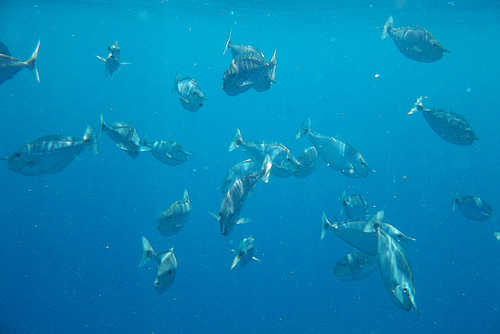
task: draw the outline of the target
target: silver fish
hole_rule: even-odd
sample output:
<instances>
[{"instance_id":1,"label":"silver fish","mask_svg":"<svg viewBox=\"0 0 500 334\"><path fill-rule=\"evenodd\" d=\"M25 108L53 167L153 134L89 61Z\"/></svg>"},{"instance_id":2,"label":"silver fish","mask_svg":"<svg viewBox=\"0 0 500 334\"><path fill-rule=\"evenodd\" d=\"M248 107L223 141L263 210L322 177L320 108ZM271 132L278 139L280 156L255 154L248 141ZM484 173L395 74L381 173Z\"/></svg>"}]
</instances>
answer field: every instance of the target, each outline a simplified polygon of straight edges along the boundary
<instances>
[{"instance_id":1,"label":"silver fish","mask_svg":"<svg viewBox=\"0 0 500 334\"><path fill-rule=\"evenodd\" d=\"M343 258L337 262L334 268L334 272L335 276L341 280L345 281L349 281L362 280L370 275L378 269L378 257L379 256L365 253L359 252L358 253L348 254Z\"/></svg>"},{"instance_id":2,"label":"silver fish","mask_svg":"<svg viewBox=\"0 0 500 334\"><path fill-rule=\"evenodd\" d=\"M238 242L237 250L231 250L236 253L236 254L232 262L230 269L231 270L239 263L242 267L249 263L253 259L260 262L260 260L254 256L255 249L254 248L254 238L251 236L242 239Z\"/></svg>"},{"instance_id":3,"label":"silver fish","mask_svg":"<svg viewBox=\"0 0 500 334\"><path fill-rule=\"evenodd\" d=\"M429 63L437 61L443 57L443 52L451 53L450 51L441 46L434 36L424 28L419 26L413 27L407 27L393 28L393 19L390 15L384 26L381 38L384 39L388 36L390 36L401 53L406 57L420 62Z\"/></svg>"},{"instance_id":4,"label":"silver fish","mask_svg":"<svg viewBox=\"0 0 500 334\"><path fill-rule=\"evenodd\" d=\"M367 212L367 205L366 201L362 197L362 196L358 194L354 194L346 198L345 191L343 191L341 199L341 207L340 216L345 212L349 220L361 220L366 218Z\"/></svg>"},{"instance_id":5,"label":"silver fish","mask_svg":"<svg viewBox=\"0 0 500 334\"><path fill-rule=\"evenodd\" d=\"M377 235L378 241L378 257L379 267L383 281L390 296L395 305L404 310L409 311L413 308L419 313L418 308L415 302L415 291L413 275L408 257L402 246L382 230L378 229Z\"/></svg>"},{"instance_id":6,"label":"silver fish","mask_svg":"<svg viewBox=\"0 0 500 334\"><path fill-rule=\"evenodd\" d=\"M220 211L218 216L212 213L211 213L220 223L220 227L222 235L228 235L233 229L234 225L246 223L250 219L239 218L243 205L250 194L255 187L258 180L261 179L266 183L268 182L272 164L270 156L266 156L263 163L260 171L252 173L248 175L243 175L232 183L225 195L221 205Z\"/></svg>"},{"instance_id":7,"label":"silver fish","mask_svg":"<svg viewBox=\"0 0 500 334\"><path fill-rule=\"evenodd\" d=\"M71 162L87 147L96 154L98 154L98 146L95 132L92 126L88 126L84 134L83 139L78 139L73 137L56 135L44 136L28 143L9 156L0 160L7 160L7 168L19 174L26 175L55 174L63 169Z\"/></svg>"},{"instance_id":8,"label":"silver fish","mask_svg":"<svg viewBox=\"0 0 500 334\"><path fill-rule=\"evenodd\" d=\"M473 144L474 140L478 140L470 125L467 121L464 116L452 111L441 109L424 109L422 103L422 96L420 96L414 104L410 111L409 110L408 115L416 113L418 111L422 111L425 119L434 131L442 138L454 144L463 146Z\"/></svg>"},{"instance_id":9,"label":"silver fish","mask_svg":"<svg viewBox=\"0 0 500 334\"><path fill-rule=\"evenodd\" d=\"M182 199L174 203L164 212L160 216L157 220L158 224L157 228L160 233L164 236L170 236L178 233L182 228L186 222L189 216L191 209L191 205L189 200L189 196L187 190L184 190L183 197Z\"/></svg>"},{"instance_id":10,"label":"silver fish","mask_svg":"<svg viewBox=\"0 0 500 334\"><path fill-rule=\"evenodd\" d=\"M240 130L236 129L233 135L229 148L229 152L241 146L247 154L257 162L262 163L265 157L269 154L273 165L271 171L273 175L280 177L288 177L297 173L299 168L300 164L287 147L280 143L261 141L244 142Z\"/></svg>"},{"instance_id":11,"label":"silver fish","mask_svg":"<svg viewBox=\"0 0 500 334\"><path fill-rule=\"evenodd\" d=\"M165 164L175 166L179 165L183 163L187 160L187 156L193 155L187 151L178 143L173 141L165 140L152 142L148 142L145 136L141 141L141 145L150 148L150 152L156 159Z\"/></svg>"},{"instance_id":12,"label":"silver fish","mask_svg":"<svg viewBox=\"0 0 500 334\"><path fill-rule=\"evenodd\" d=\"M37 45L35 50L29 60L23 62L19 58L12 57L8 49L4 44L0 42L0 85L7 80L13 78L14 75L24 68L26 68L33 72L38 82L40 82L39 74L36 63L37 58L40 44L40 40Z\"/></svg>"},{"instance_id":13,"label":"silver fish","mask_svg":"<svg viewBox=\"0 0 500 334\"><path fill-rule=\"evenodd\" d=\"M231 185L235 180L239 178L243 175L247 175L259 170L259 165L251 159L247 159L239 163L234 166L228 171L223 179L219 188L222 193L226 193Z\"/></svg>"},{"instance_id":14,"label":"silver fish","mask_svg":"<svg viewBox=\"0 0 500 334\"><path fill-rule=\"evenodd\" d=\"M485 221L490 218L493 214L493 208L485 201L478 197L473 196L459 197L457 192L453 197L453 206L452 211L455 211L456 205L466 218L477 221Z\"/></svg>"},{"instance_id":15,"label":"silver fish","mask_svg":"<svg viewBox=\"0 0 500 334\"><path fill-rule=\"evenodd\" d=\"M297 171L294 175L299 178L304 178L308 176L324 164L323 159L319 155L316 148L313 146L304 150L297 160L298 162Z\"/></svg>"},{"instance_id":16,"label":"silver fish","mask_svg":"<svg viewBox=\"0 0 500 334\"><path fill-rule=\"evenodd\" d=\"M263 54L259 49L249 45L239 44L232 44L231 38L232 30L231 28L223 53L224 56L228 49L230 49L233 58L236 58L242 54L248 53L250 52L254 52L260 55L263 62L264 61L265 63L265 59Z\"/></svg>"},{"instance_id":17,"label":"silver fish","mask_svg":"<svg viewBox=\"0 0 500 334\"><path fill-rule=\"evenodd\" d=\"M177 92L182 106L188 111L195 112L199 110L203 105L203 100L207 100L200 88L197 82L192 78L187 77L181 78L179 73L177 72L172 90L172 93Z\"/></svg>"},{"instance_id":18,"label":"silver fish","mask_svg":"<svg viewBox=\"0 0 500 334\"><path fill-rule=\"evenodd\" d=\"M157 293L162 294L171 286L176 276L177 260L172 247L169 251L161 253L156 253L147 239L143 235L142 239L143 249L139 266L140 268L150 261L150 259L154 259L158 263L157 272L157 276L153 284Z\"/></svg>"},{"instance_id":19,"label":"silver fish","mask_svg":"<svg viewBox=\"0 0 500 334\"><path fill-rule=\"evenodd\" d=\"M127 153L130 157L134 159L138 156L140 152L148 151L152 149L151 148L141 145L141 140L135 128L130 122L124 121L115 122L109 125L105 123L102 113L100 116L100 124L98 136L100 138L103 132L104 132L115 142L118 147Z\"/></svg>"},{"instance_id":20,"label":"silver fish","mask_svg":"<svg viewBox=\"0 0 500 334\"><path fill-rule=\"evenodd\" d=\"M108 47L109 55L105 58L99 56L95 56L99 59L105 62L105 77L109 76L112 77L112 74L116 71L117 71L120 65L128 65L131 63L121 63L120 60L121 53L121 49L119 46L117 40L114 45Z\"/></svg>"}]
</instances>

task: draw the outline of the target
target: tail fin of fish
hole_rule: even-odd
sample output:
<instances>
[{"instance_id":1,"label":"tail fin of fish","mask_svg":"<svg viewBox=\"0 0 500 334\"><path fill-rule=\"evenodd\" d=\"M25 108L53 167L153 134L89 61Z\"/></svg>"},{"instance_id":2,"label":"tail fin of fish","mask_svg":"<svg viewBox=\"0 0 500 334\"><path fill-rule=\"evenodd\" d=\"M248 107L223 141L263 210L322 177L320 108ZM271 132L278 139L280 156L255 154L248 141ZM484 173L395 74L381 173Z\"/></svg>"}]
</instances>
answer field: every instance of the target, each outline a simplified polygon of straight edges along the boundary
<instances>
[{"instance_id":1,"label":"tail fin of fish","mask_svg":"<svg viewBox=\"0 0 500 334\"><path fill-rule=\"evenodd\" d=\"M272 166L272 164L271 157L268 155L266 155L261 168L261 179L266 183L268 183Z\"/></svg>"},{"instance_id":2,"label":"tail fin of fish","mask_svg":"<svg viewBox=\"0 0 500 334\"><path fill-rule=\"evenodd\" d=\"M34 74L39 84L40 82L39 73L37 67L36 62L38 54L40 43L40 39L39 41L34 52L33 53L30 59L25 62L26 65L28 69L30 69Z\"/></svg>"},{"instance_id":3,"label":"tail fin of fish","mask_svg":"<svg viewBox=\"0 0 500 334\"><path fill-rule=\"evenodd\" d=\"M98 130L97 138L101 138L103 132L106 131L107 127L107 126L104 120L102 113L100 115L100 124Z\"/></svg>"},{"instance_id":4,"label":"tail fin of fish","mask_svg":"<svg viewBox=\"0 0 500 334\"><path fill-rule=\"evenodd\" d=\"M231 41L231 37L232 29L231 29L229 34L228 39L225 46L223 53L224 56L227 51L232 45Z\"/></svg>"},{"instance_id":5,"label":"tail fin of fish","mask_svg":"<svg viewBox=\"0 0 500 334\"><path fill-rule=\"evenodd\" d=\"M500 232L496 232L495 230L494 234L495 238L499 241L500 241Z\"/></svg>"},{"instance_id":6,"label":"tail fin of fish","mask_svg":"<svg viewBox=\"0 0 500 334\"><path fill-rule=\"evenodd\" d=\"M228 151L230 152L237 148L241 145L244 145L244 141L243 141L240 129L236 129L233 135Z\"/></svg>"},{"instance_id":7,"label":"tail fin of fish","mask_svg":"<svg viewBox=\"0 0 500 334\"><path fill-rule=\"evenodd\" d=\"M141 255L141 259L139 265L140 268L150 261L150 259L156 255L151 245L144 235L142 238L143 250Z\"/></svg>"},{"instance_id":8,"label":"tail fin of fish","mask_svg":"<svg viewBox=\"0 0 500 334\"><path fill-rule=\"evenodd\" d=\"M384 40L389 35L389 31L393 28L393 20L392 16L389 16L389 17L385 23L383 29L382 36L381 34L381 39Z\"/></svg>"},{"instance_id":9,"label":"tail fin of fish","mask_svg":"<svg viewBox=\"0 0 500 334\"><path fill-rule=\"evenodd\" d=\"M232 262L230 269L231 270L240 262L241 258L242 257L238 254L236 254ZM237 253L237 251L233 250L232 251Z\"/></svg>"},{"instance_id":10,"label":"tail fin of fish","mask_svg":"<svg viewBox=\"0 0 500 334\"><path fill-rule=\"evenodd\" d=\"M326 232L332 225L328 220L325 213L323 211L322 215L321 230L321 239L323 239L326 233ZM336 221L336 218L333 219Z\"/></svg>"},{"instance_id":11,"label":"tail fin of fish","mask_svg":"<svg viewBox=\"0 0 500 334\"><path fill-rule=\"evenodd\" d=\"M297 132L295 136L295 139L299 139L308 134L311 130L311 121L310 119L306 119L301 125Z\"/></svg>"},{"instance_id":12,"label":"tail fin of fish","mask_svg":"<svg viewBox=\"0 0 500 334\"><path fill-rule=\"evenodd\" d=\"M344 212L344 205L346 204L344 204L346 200L346 195L344 190L341 197L341 203L340 216L342 216Z\"/></svg>"},{"instance_id":13,"label":"tail fin of fish","mask_svg":"<svg viewBox=\"0 0 500 334\"><path fill-rule=\"evenodd\" d=\"M177 71L174 81L174 82L172 90L172 94L173 94L178 91L178 82L179 84L181 77L180 79L180 75L179 71Z\"/></svg>"},{"instance_id":14,"label":"tail fin of fish","mask_svg":"<svg viewBox=\"0 0 500 334\"><path fill-rule=\"evenodd\" d=\"M185 189L183 195L183 199L181 200L190 205L190 202L188 193L187 189Z\"/></svg>"},{"instance_id":15,"label":"tail fin of fish","mask_svg":"<svg viewBox=\"0 0 500 334\"><path fill-rule=\"evenodd\" d=\"M453 211L455 211L456 205L458 202L459 200L459 196L457 191L453 196L452 212Z\"/></svg>"},{"instance_id":16,"label":"tail fin of fish","mask_svg":"<svg viewBox=\"0 0 500 334\"><path fill-rule=\"evenodd\" d=\"M423 97L421 95L420 98L419 96L411 109L407 114L408 115L410 115L416 113L417 111L421 111L423 110L423 106L422 101Z\"/></svg>"},{"instance_id":17,"label":"tail fin of fish","mask_svg":"<svg viewBox=\"0 0 500 334\"><path fill-rule=\"evenodd\" d=\"M98 145L96 133L93 127L94 126L89 125L86 130L84 134L83 141L89 148L94 154L98 155L99 153L98 149Z\"/></svg>"},{"instance_id":18,"label":"tail fin of fish","mask_svg":"<svg viewBox=\"0 0 500 334\"><path fill-rule=\"evenodd\" d=\"M273 84L274 82L275 84L274 78L275 80L275 74L277 62L276 55L276 50L275 48L274 53L268 65L270 70L269 74L269 78Z\"/></svg>"}]
</instances>

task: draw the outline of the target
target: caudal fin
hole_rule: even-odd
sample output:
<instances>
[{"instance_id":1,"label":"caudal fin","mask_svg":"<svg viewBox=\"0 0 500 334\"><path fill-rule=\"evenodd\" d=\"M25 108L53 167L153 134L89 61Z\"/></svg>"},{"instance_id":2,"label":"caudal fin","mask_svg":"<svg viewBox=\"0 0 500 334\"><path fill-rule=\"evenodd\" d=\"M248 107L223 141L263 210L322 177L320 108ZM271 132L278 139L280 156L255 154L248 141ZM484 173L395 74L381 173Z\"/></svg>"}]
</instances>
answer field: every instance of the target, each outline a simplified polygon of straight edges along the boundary
<instances>
[{"instance_id":1,"label":"caudal fin","mask_svg":"<svg viewBox=\"0 0 500 334\"><path fill-rule=\"evenodd\" d=\"M172 94L178 91L178 83L179 83L181 78L180 77L179 71L177 71L174 81L174 83L172 89Z\"/></svg>"},{"instance_id":2,"label":"caudal fin","mask_svg":"<svg viewBox=\"0 0 500 334\"><path fill-rule=\"evenodd\" d=\"M40 44L40 39L37 45L37 46L30 59L25 62L28 69L30 69L34 74L38 82L40 83L40 80L38 71L36 63L37 58Z\"/></svg>"},{"instance_id":3,"label":"caudal fin","mask_svg":"<svg viewBox=\"0 0 500 334\"><path fill-rule=\"evenodd\" d=\"M185 189L183 195L183 201L189 205L190 205L190 202L188 193L187 189Z\"/></svg>"},{"instance_id":4,"label":"caudal fin","mask_svg":"<svg viewBox=\"0 0 500 334\"><path fill-rule=\"evenodd\" d=\"M274 78L275 80L275 74L277 62L276 55L276 48L274 52L274 53L268 66L269 66L269 78L272 83L275 83Z\"/></svg>"},{"instance_id":5,"label":"caudal fin","mask_svg":"<svg viewBox=\"0 0 500 334\"><path fill-rule=\"evenodd\" d=\"M261 180L265 182L266 184L269 180L270 174L272 166L272 162L270 156L268 155L266 155L261 168Z\"/></svg>"},{"instance_id":6,"label":"caudal fin","mask_svg":"<svg viewBox=\"0 0 500 334\"><path fill-rule=\"evenodd\" d=\"M228 151L230 152L237 148L241 145L244 144L241 133L242 132L238 129L236 129L233 135Z\"/></svg>"},{"instance_id":7,"label":"caudal fin","mask_svg":"<svg viewBox=\"0 0 500 334\"><path fill-rule=\"evenodd\" d=\"M100 115L100 125L99 125L97 137L100 138L101 138L102 134L106 129L107 127L105 121L104 121L102 113Z\"/></svg>"},{"instance_id":8,"label":"caudal fin","mask_svg":"<svg viewBox=\"0 0 500 334\"><path fill-rule=\"evenodd\" d=\"M344 212L344 207L346 199L346 195L344 190L341 197L341 203L340 216L342 216Z\"/></svg>"},{"instance_id":9,"label":"caudal fin","mask_svg":"<svg viewBox=\"0 0 500 334\"><path fill-rule=\"evenodd\" d=\"M310 119L306 119L301 125L297 132L295 136L295 139L299 139L306 135L306 134L310 132L311 128L311 121Z\"/></svg>"},{"instance_id":10,"label":"caudal fin","mask_svg":"<svg viewBox=\"0 0 500 334\"><path fill-rule=\"evenodd\" d=\"M223 53L224 56L225 54L230 47L232 46L231 39L231 35L232 29L231 29L229 34L228 39L225 46Z\"/></svg>"},{"instance_id":11,"label":"caudal fin","mask_svg":"<svg viewBox=\"0 0 500 334\"><path fill-rule=\"evenodd\" d=\"M455 211L456 206L459 200L458 192L456 192L453 196L452 211Z\"/></svg>"},{"instance_id":12,"label":"caudal fin","mask_svg":"<svg viewBox=\"0 0 500 334\"><path fill-rule=\"evenodd\" d=\"M325 213L323 211L322 215L321 230L321 239L323 239L326 233L326 232L332 225L328 220Z\"/></svg>"},{"instance_id":13,"label":"caudal fin","mask_svg":"<svg viewBox=\"0 0 500 334\"><path fill-rule=\"evenodd\" d=\"M94 129L91 125L89 125L86 130L84 134L83 141L89 148L94 154L98 155L99 151L98 150L98 146L96 133Z\"/></svg>"},{"instance_id":14,"label":"caudal fin","mask_svg":"<svg viewBox=\"0 0 500 334\"><path fill-rule=\"evenodd\" d=\"M393 19L391 15L387 20L384 25L383 31L381 37L382 41L383 40L389 35L389 31L393 28Z\"/></svg>"},{"instance_id":15,"label":"caudal fin","mask_svg":"<svg viewBox=\"0 0 500 334\"><path fill-rule=\"evenodd\" d=\"M421 95L420 98L419 96L411 109L407 114L408 115L410 115L416 113L417 111L421 111L423 110L423 106L422 101L423 97Z\"/></svg>"},{"instance_id":16,"label":"caudal fin","mask_svg":"<svg viewBox=\"0 0 500 334\"><path fill-rule=\"evenodd\" d=\"M143 236L142 238L143 250L141 254L141 259L139 265L139 267L141 267L148 263L153 256L155 256L155 253L151 245L147 239Z\"/></svg>"}]
</instances>

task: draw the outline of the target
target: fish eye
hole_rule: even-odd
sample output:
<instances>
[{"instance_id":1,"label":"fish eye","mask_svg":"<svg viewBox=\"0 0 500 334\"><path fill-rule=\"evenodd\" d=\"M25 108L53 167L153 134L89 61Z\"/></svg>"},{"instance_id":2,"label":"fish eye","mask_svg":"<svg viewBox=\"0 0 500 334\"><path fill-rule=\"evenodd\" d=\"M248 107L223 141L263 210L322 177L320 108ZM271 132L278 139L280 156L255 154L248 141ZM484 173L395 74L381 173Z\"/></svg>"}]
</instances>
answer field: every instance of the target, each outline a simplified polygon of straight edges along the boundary
<instances>
[{"instance_id":1,"label":"fish eye","mask_svg":"<svg viewBox=\"0 0 500 334\"><path fill-rule=\"evenodd\" d=\"M172 272L172 270L170 270L169 269L168 274L171 274Z\"/></svg>"},{"instance_id":2,"label":"fish eye","mask_svg":"<svg viewBox=\"0 0 500 334\"><path fill-rule=\"evenodd\" d=\"M20 153L16 153L15 155L16 157L20 157Z\"/></svg>"},{"instance_id":3,"label":"fish eye","mask_svg":"<svg viewBox=\"0 0 500 334\"><path fill-rule=\"evenodd\" d=\"M403 290L404 293L407 293L408 291L409 290L405 287Z\"/></svg>"}]
</instances>

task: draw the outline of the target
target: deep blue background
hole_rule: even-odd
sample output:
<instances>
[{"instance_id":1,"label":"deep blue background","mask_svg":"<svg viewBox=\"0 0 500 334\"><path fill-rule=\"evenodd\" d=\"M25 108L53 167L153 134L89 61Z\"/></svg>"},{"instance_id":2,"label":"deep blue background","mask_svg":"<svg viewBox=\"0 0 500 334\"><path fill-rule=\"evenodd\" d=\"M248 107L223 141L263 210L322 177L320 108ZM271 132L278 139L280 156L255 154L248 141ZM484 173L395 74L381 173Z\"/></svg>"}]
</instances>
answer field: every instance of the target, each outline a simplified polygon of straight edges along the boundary
<instances>
[{"instance_id":1,"label":"deep blue background","mask_svg":"<svg viewBox=\"0 0 500 334\"><path fill-rule=\"evenodd\" d=\"M87 125L98 126L100 112L107 121L128 120L151 138L176 140L194 155L180 167L165 166L146 153L133 160L103 135L98 158L87 151L57 175L26 177L0 167L0 333L234 333L330 332L341 333L387 333L500 332L500 246L492 232L500 228L496 216L485 223L469 221L459 211L451 212L451 194L478 195L499 211L499 164L500 6L492 2L359 1L355 7L325 2L290 2L152 1L77 1L63 5L45 2L0 2L0 39L17 58L27 59L41 38L38 62L41 84L25 69L0 87L0 157L9 155L26 142L51 133L81 137ZM359 150L376 173L364 179L350 179L324 166L306 179L272 177L268 185L260 182L243 208L242 217L252 218L252 223L236 227L228 238L221 236L218 223L207 212L218 212L223 195L216 189L229 167L247 157L241 150L226 152L234 129L240 128L245 140L281 141L297 155L311 143L307 139L293 140L296 129L309 116L313 131L339 137ZM370 213L383 208L387 220L417 241L409 248L421 316L394 307L378 273L360 282L343 282L334 277L332 265L353 248L330 233L320 242L320 215L339 216L341 192L360 193L370 205ZM269 59L277 48L276 84L263 94L252 91L231 98L221 90L222 76L232 58L221 54L231 27L233 42L258 46ZM395 26L418 24L430 30L451 53L432 65L405 59L390 39L380 40L383 24L393 14ZM466 116L480 140L468 147L455 146L437 137L420 114L406 116L418 95L427 95L424 106L450 109ZM155 265L138 269L143 234L158 252L174 247L179 264L175 283L163 296L154 292ZM190 220L178 235L166 238L157 233L155 219L188 189L192 206ZM197 113L187 112L170 92L176 72L195 78L209 99ZM256 255L263 261L229 271L236 242L251 234L256 238ZM104 65L94 55L107 56L107 47L118 40L125 65L111 78L104 78Z\"/></svg>"}]
</instances>

